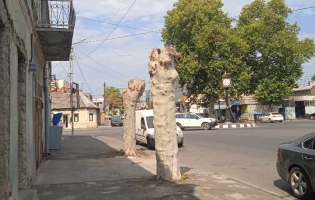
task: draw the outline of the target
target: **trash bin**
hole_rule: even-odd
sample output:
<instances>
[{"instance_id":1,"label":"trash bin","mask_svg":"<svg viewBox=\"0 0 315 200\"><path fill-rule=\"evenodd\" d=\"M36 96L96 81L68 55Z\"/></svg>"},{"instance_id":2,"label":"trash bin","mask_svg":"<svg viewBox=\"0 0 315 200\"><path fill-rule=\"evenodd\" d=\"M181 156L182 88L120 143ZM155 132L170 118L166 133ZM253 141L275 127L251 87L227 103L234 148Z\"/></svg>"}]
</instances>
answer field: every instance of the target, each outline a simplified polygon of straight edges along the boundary
<instances>
[{"instance_id":1,"label":"trash bin","mask_svg":"<svg viewBox=\"0 0 315 200\"><path fill-rule=\"evenodd\" d=\"M254 113L254 117L255 123L260 122L261 122L261 120L263 113L259 112L255 112L257 113Z\"/></svg>"}]
</instances>

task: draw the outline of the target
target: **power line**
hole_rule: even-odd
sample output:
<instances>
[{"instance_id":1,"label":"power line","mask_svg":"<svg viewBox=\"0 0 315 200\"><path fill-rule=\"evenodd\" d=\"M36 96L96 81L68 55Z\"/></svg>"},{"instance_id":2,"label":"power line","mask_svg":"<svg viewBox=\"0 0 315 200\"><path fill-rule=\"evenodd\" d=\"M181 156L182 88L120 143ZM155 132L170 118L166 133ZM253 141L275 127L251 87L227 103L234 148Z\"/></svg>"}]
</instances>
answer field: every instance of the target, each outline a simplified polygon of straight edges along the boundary
<instances>
[{"instance_id":1,"label":"power line","mask_svg":"<svg viewBox=\"0 0 315 200\"><path fill-rule=\"evenodd\" d=\"M126 0L124 0L121 4L117 11L116 12L113 16L110 21L113 21L118 13L121 9Z\"/></svg>"},{"instance_id":2,"label":"power line","mask_svg":"<svg viewBox=\"0 0 315 200\"><path fill-rule=\"evenodd\" d=\"M298 11L310 9L315 8L315 6L310 6L312 7L307 7L298 9L292 10L293 12Z\"/></svg>"},{"instance_id":3,"label":"power line","mask_svg":"<svg viewBox=\"0 0 315 200\"><path fill-rule=\"evenodd\" d=\"M106 24L117 26L130 29L141 31L145 31L148 32L152 30L150 30L142 29L129 26L116 24L111 22L108 22L100 20L93 19L84 17L77 16L77 18L79 18L85 20L96 22ZM157 32L161 32L161 30L156 30L158 31L154 31Z\"/></svg>"},{"instance_id":4,"label":"power line","mask_svg":"<svg viewBox=\"0 0 315 200\"><path fill-rule=\"evenodd\" d=\"M114 73L115 73L127 79L129 79L129 78L120 73L119 73L115 71L103 64L99 62L90 56L81 51L82 50L76 49L90 59L102 66L106 68ZM119 78L112 75L106 74L108 75L115 78L119 80L126 81L124 80Z\"/></svg>"},{"instance_id":5,"label":"power line","mask_svg":"<svg viewBox=\"0 0 315 200\"><path fill-rule=\"evenodd\" d=\"M103 71L97 69L85 64L80 61L81 65L82 63L83 65L88 67L100 73L104 74L108 76L116 79L124 82L126 80L121 79L106 73Z\"/></svg>"},{"instance_id":6,"label":"power line","mask_svg":"<svg viewBox=\"0 0 315 200\"><path fill-rule=\"evenodd\" d=\"M135 4L137 1L138 0L135 0L129 8L124 15L116 25L112 31L107 35L106 39L110 37L110 36L117 28L129 12ZM88 56L95 52L106 40L105 40L97 46L92 52L88 54Z\"/></svg>"},{"instance_id":7,"label":"power line","mask_svg":"<svg viewBox=\"0 0 315 200\"><path fill-rule=\"evenodd\" d=\"M81 43L89 43L102 42L107 41L120 39L132 37L143 35L149 34L152 33L160 33L156 31L150 31L148 32L141 33L135 34L134 34L123 36L112 38L108 38L100 40L95 40L83 42Z\"/></svg>"},{"instance_id":8,"label":"power line","mask_svg":"<svg viewBox=\"0 0 315 200\"><path fill-rule=\"evenodd\" d=\"M53 70L61 63L57 63L53 68L52 70Z\"/></svg>"},{"instance_id":9,"label":"power line","mask_svg":"<svg viewBox=\"0 0 315 200\"><path fill-rule=\"evenodd\" d=\"M84 76L79 63L77 59L76 54L73 52L75 59L81 73L81 75L85 82L87 86L90 91L91 93L92 91L87 82Z\"/></svg>"}]
</instances>

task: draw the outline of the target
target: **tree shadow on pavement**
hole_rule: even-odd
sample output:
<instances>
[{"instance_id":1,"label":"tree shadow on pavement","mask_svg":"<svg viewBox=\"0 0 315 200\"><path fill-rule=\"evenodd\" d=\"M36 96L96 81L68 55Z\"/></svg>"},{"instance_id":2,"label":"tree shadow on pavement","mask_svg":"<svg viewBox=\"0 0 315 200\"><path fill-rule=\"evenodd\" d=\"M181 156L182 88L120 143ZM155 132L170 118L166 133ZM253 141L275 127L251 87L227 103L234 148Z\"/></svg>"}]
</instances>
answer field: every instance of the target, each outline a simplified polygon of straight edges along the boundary
<instances>
[{"instance_id":1,"label":"tree shadow on pavement","mask_svg":"<svg viewBox=\"0 0 315 200\"><path fill-rule=\"evenodd\" d=\"M64 199L79 200L99 200L103 199L116 200L158 199L165 200L178 200L182 199L195 200L200 199L195 195L196 189L196 185L183 181L173 182L156 181L153 173L143 168L139 164L128 158L123 156L119 148L114 148L105 141L86 135L72 137L66 136L60 151L51 151L51 158L45 161L40 168L33 188L38 190L39 200L60 200ZM186 171L191 169L183 169Z\"/></svg>"}]
</instances>

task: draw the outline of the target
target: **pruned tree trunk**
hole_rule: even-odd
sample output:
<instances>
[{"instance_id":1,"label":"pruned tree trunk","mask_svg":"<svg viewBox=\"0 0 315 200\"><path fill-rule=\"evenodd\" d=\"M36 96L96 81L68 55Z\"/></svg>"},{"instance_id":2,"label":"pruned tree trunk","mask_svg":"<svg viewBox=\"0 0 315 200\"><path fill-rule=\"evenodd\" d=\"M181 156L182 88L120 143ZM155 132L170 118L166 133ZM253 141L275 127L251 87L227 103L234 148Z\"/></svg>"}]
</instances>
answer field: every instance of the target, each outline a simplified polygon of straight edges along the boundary
<instances>
[{"instance_id":1,"label":"pruned tree trunk","mask_svg":"<svg viewBox=\"0 0 315 200\"><path fill-rule=\"evenodd\" d=\"M164 48L160 49L153 49L149 64L149 71L151 79L151 87L153 102L155 133L155 144L157 164L157 180L180 180L181 178L180 168L178 160L177 128L175 118L175 82L178 78L178 74L176 70L177 63L181 57L179 53L177 53L175 48Z\"/></svg>"},{"instance_id":2,"label":"pruned tree trunk","mask_svg":"<svg viewBox=\"0 0 315 200\"><path fill-rule=\"evenodd\" d=\"M136 133L135 126L135 110L136 104L139 99L142 95L145 89L145 82L144 80L134 79L135 80L130 80L128 83L128 87L123 93L124 113L125 113L124 120L124 152L126 156L136 157L136 144L135 131Z\"/></svg>"}]
</instances>

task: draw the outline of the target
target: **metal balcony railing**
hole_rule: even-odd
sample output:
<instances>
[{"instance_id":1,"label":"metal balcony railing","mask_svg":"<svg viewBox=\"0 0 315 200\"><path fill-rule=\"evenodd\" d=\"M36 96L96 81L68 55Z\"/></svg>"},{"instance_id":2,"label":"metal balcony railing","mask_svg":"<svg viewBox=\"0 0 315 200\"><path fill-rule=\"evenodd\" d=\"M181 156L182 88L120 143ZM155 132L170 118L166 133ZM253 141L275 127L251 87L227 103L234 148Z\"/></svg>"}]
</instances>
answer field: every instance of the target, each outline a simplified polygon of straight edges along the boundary
<instances>
[{"instance_id":1,"label":"metal balcony railing","mask_svg":"<svg viewBox=\"0 0 315 200\"><path fill-rule=\"evenodd\" d=\"M75 11L73 5L73 0L47 0L40 2L40 5L37 5L37 10L39 9L41 10L41 14L40 18L39 16L35 19L37 27L40 28L51 28L70 29L74 29L76 18Z\"/></svg>"}]
</instances>

